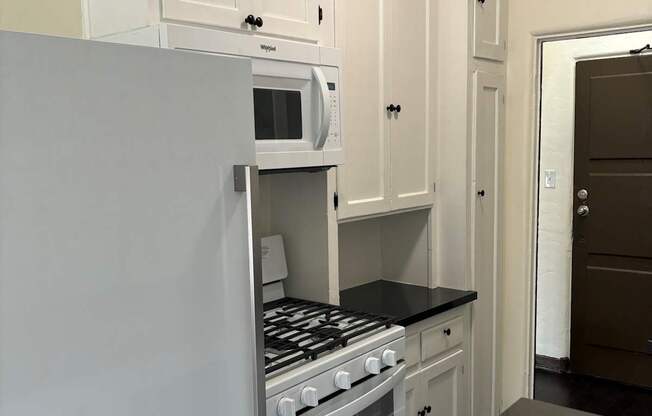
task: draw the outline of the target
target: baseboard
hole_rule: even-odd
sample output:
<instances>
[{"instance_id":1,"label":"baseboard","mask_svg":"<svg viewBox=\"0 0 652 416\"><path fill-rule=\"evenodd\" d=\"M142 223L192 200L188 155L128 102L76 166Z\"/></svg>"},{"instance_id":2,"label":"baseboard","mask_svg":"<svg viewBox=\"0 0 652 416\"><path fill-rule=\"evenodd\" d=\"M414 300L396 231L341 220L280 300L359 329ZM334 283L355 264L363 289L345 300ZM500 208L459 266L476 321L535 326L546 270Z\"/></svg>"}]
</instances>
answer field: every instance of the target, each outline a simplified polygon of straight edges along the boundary
<instances>
[{"instance_id":1,"label":"baseboard","mask_svg":"<svg viewBox=\"0 0 652 416\"><path fill-rule=\"evenodd\" d=\"M570 360L568 357L560 358L556 358L540 355L535 355L535 368L540 369L562 373L568 373L570 370Z\"/></svg>"}]
</instances>

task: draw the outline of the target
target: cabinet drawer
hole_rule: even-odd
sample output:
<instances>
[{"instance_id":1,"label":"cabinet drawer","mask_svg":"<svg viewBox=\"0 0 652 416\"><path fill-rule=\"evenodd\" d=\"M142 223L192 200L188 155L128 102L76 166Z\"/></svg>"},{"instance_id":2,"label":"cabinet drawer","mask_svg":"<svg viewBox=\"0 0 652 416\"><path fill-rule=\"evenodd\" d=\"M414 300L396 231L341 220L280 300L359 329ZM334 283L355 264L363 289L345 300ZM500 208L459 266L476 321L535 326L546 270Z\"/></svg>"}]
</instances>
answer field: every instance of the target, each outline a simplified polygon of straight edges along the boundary
<instances>
[{"instance_id":1,"label":"cabinet drawer","mask_svg":"<svg viewBox=\"0 0 652 416\"><path fill-rule=\"evenodd\" d=\"M462 316L426 330L421 333L421 360L424 361L437 356L450 349L461 344L464 336L464 326Z\"/></svg>"}]
</instances>

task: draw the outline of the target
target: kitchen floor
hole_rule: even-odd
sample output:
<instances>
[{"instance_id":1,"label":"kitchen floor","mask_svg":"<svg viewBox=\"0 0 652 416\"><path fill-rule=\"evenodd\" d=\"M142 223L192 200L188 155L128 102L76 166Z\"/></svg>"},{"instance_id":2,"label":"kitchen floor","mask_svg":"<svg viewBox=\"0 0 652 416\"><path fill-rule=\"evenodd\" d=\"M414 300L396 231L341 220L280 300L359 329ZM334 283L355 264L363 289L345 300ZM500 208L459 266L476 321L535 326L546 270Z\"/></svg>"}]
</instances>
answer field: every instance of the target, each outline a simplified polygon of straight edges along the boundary
<instances>
[{"instance_id":1,"label":"kitchen floor","mask_svg":"<svg viewBox=\"0 0 652 416\"><path fill-rule=\"evenodd\" d=\"M584 376L569 374L563 374L537 369L535 373L535 399L559 405L605 416L652 416L652 390L622 385L618 383Z\"/></svg>"}]
</instances>

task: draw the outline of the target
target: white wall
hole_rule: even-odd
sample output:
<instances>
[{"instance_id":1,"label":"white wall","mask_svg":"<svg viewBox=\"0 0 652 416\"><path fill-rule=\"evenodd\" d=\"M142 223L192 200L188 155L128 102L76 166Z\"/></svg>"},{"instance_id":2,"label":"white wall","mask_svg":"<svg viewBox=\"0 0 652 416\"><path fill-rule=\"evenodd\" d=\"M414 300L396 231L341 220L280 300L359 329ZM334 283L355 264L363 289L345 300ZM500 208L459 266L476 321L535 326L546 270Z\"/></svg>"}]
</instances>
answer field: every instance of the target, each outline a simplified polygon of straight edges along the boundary
<instances>
[{"instance_id":1,"label":"white wall","mask_svg":"<svg viewBox=\"0 0 652 416\"><path fill-rule=\"evenodd\" d=\"M557 358L570 357L570 321L572 248L573 192L573 168L575 64L580 59L626 55L628 50L652 43L652 31L548 42L543 45L542 95L540 164L541 171L554 168L558 173L556 189L544 189L542 174L540 184L537 287L536 353Z\"/></svg>"},{"instance_id":2,"label":"white wall","mask_svg":"<svg viewBox=\"0 0 652 416\"><path fill-rule=\"evenodd\" d=\"M12 31L38 33L74 37L82 37L82 8L81 0L0 0L0 29Z\"/></svg>"},{"instance_id":3,"label":"white wall","mask_svg":"<svg viewBox=\"0 0 652 416\"><path fill-rule=\"evenodd\" d=\"M540 35L566 33L601 28L619 27L652 22L652 0L595 1L585 0L518 0L510 2L508 38L506 126L504 185L504 254L503 298L507 300L503 308L503 375L502 395L504 410L521 397L529 395L529 384L533 352L531 348L533 336L533 246L534 214L533 199L534 193L536 86L536 37Z\"/></svg>"},{"instance_id":4,"label":"white wall","mask_svg":"<svg viewBox=\"0 0 652 416\"><path fill-rule=\"evenodd\" d=\"M425 209L339 224L339 269L340 289L346 289L381 279L427 287L430 283L431 236L430 209Z\"/></svg>"}]
</instances>

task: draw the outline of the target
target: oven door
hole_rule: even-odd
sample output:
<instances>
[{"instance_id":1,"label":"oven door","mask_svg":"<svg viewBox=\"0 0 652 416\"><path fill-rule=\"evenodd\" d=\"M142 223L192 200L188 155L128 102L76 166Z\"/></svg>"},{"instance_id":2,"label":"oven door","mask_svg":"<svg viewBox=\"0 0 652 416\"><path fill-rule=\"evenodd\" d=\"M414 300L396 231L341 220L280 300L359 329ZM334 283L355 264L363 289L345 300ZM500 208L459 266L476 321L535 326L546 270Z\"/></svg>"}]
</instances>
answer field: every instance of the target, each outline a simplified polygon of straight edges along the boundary
<instances>
[{"instance_id":1,"label":"oven door","mask_svg":"<svg viewBox=\"0 0 652 416\"><path fill-rule=\"evenodd\" d=\"M305 159L307 165L323 164L322 150L328 137L331 120L331 89L335 89L335 82L326 78L330 75L329 68L305 64L259 59L253 59L253 85L256 150L260 154L268 154L315 153L316 160Z\"/></svg>"},{"instance_id":2,"label":"oven door","mask_svg":"<svg viewBox=\"0 0 652 416\"><path fill-rule=\"evenodd\" d=\"M404 382L406 370L405 364L401 364L378 375L329 400L319 404L315 409L305 413L303 416L404 416L405 408L405 391Z\"/></svg>"}]
</instances>

